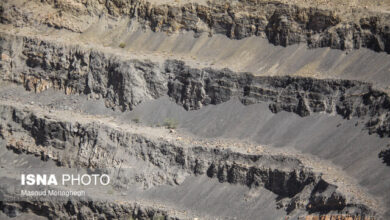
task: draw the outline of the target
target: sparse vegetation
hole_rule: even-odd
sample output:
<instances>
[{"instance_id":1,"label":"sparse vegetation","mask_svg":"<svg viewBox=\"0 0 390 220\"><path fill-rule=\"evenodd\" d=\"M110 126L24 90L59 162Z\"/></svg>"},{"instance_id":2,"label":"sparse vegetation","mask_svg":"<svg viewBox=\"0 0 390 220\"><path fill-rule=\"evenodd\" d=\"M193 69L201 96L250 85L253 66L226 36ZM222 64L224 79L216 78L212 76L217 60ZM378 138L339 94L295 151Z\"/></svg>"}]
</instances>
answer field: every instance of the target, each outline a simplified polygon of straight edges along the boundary
<instances>
[{"instance_id":1,"label":"sparse vegetation","mask_svg":"<svg viewBox=\"0 0 390 220\"><path fill-rule=\"evenodd\" d=\"M126 44L122 42L122 43L119 44L120 49L121 48L125 48L126 46Z\"/></svg>"},{"instance_id":2,"label":"sparse vegetation","mask_svg":"<svg viewBox=\"0 0 390 220\"><path fill-rule=\"evenodd\" d=\"M170 118L166 118L164 121L163 125L165 125L163 126L169 129L176 129L178 124L178 122L174 119Z\"/></svg>"}]
</instances>

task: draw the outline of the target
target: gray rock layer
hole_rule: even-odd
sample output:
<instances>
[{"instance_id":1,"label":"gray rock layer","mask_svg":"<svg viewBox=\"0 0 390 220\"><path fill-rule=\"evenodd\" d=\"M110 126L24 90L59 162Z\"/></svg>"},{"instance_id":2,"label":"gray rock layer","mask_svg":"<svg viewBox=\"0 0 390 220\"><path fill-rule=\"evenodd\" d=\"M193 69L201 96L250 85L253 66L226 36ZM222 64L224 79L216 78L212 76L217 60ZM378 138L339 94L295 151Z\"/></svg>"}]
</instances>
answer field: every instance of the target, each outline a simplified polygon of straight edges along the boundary
<instances>
[{"instance_id":1,"label":"gray rock layer","mask_svg":"<svg viewBox=\"0 0 390 220\"><path fill-rule=\"evenodd\" d=\"M0 209L8 216L12 218L17 216L21 213L29 212L49 219L58 219L62 220L73 219L83 220L94 219L137 219L178 220L179 218L172 216L165 211L157 209L153 207L146 207L136 203L130 203L124 202L120 204L113 202L105 202L83 201L70 200L66 202L34 201L8 202L0 201Z\"/></svg>"},{"instance_id":2,"label":"gray rock layer","mask_svg":"<svg viewBox=\"0 0 390 220\"><path fill-rule=\"evenodd\" d=\"M316 113L338 114L347 119L353 117L362 118L369 132L378 134L382 136L390 136L390 97L385 93L374 89L371 84L359 81L341 80L325 80L309 78L277 77L271 77L255 76L249 73L236 73L226 69L218 70L209 68L199 69L187 67L183 61L169 60L162 64L149 61L129 60L120 56L75 46L71 46L32 38L1 34L0 39L0 52L13 59L1 59L0 66L2 79L24 85L28 90L40 92L50 88L62 90L67 94L75 94L80 93L87 94L94 98L104 98L107 107L119 108L123 111L132 109L143 101L155 99L167 95L188 110L198 109L205 105L222 103L234 97L238 97L243 104L247 105L260 102L267 102L271 111L275 113L282 111L293 112L303 117Z\"/></svg>"},{"instance_id":3,"label":"gray rock layer","mask_svg":"<svg viewBox=\"0 0 390 220\"><path fill-rule=\"evenodd\" d=\"M220 149L212 147L206 147L173 141L167 141L162 138L147 137L143 135L117 129L101 124L72 122L35 113L27 109L20 109L6 105L0 105L1 122L0 137L7 142L7 148L17 153L34 154L44 160L55 160L59 166L94 168L103 168L107 169L125 167L131 164L134 159L144 161L162 170L158 184L180 184L183 175L206 175L211 178L216 178L221 182L227 182L233 184L240 184L254 189L262 187L278 195L279 208L284 208L287 214L300 211L311 213L325 213L334 212L347 213L359 216L371 216L377 214L375 210L354 200L349 194L339 191L337 186L328 182L322 178L322 174L313 172L311 168L306 167L300 160L287 155L259 154L245 154L226 149ZM119 178L115 184L122 187L126 187L130 181ZM69 158L77 158L70 161Z\"/></svg>"},{"instance_id":4,"label":"gray rock layer","mask_svg":"<svg viewBox=\"0 0 390 220\"><path fill-rule=\"evenodd\" d=\"M356 10L345 15L337 14L330 10L324 10L316 8L307 8L275 2L257 1L238 1L234 2L224 1L216 1L206 5L195 3L185 4L181 6L169 5L154 5L147 1L137 0L98 1L96 0L84 1L76 8L58 1L48 0L42 2L50 5L59 11L59 17L65 16L64 13L68 13L72 16L84 15L93 17L105 15L116 17L128 17L136 20L144 26L156 31L169 32L174 32L182 30L193 31L197 33L207 32L211 34L223 34L233 39L240 39L252 36L266 37L273 44L286 46L299 43L305 43L310 47L328 47L345 50L364 47L379 51L390 52L390 40L389 15L383 12L371 12ZM52 21L49 19L33 22L32 16L18 8L5 5L0 8L1 13L0 22L7 24L11 23L21 26L31 23L35 24L40 22L59 29L73 29L67 25ZM73 31L80 32L84 31L75 28Z\"/></svg>"}]
</instances>

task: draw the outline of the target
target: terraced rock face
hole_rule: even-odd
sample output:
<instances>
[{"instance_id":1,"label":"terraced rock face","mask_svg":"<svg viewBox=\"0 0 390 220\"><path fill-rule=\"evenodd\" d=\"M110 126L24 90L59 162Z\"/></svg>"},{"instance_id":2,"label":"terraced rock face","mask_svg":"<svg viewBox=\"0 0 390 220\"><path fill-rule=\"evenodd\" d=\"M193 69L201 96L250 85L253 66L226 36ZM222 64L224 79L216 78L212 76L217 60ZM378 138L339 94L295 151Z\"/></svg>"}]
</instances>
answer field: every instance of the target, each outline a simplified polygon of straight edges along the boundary
<instances>
[{"instance_id":1,"label":"terraced rock face","mask_svg":"<svg viewBox=\"0 0 390 220\"><path fill-rule=\"evenodd\" d=\"M390 215L390 182L388 143L390 132L389 66L389 15L383 11L368 10L363 7L339 10L331 7L306 7L300 3L288 4L280 2L256 1L168 2L128 1L18 1L0 2L0 166L0 198L1 218L96 219L250 219L298 219L302 218L387 219ZM73 197L67 198L27 197L20 194L20 174L29 170L41 172L49 170L58 174L69 171L107 173L112 181L109 187L82 188L88 194L86 198ZM217 66L208 59L218 54ZM256 62L260 63L253 72L247 71ZM77 188L72 186L63 186L69 191ZM312 49L326 46L333 49ZM300 58L296 55L314 54ZM291 45L304 43L305 47Z\"/></svg>"},{"instance_id":2,"label":"terraced rock face","mask_svg":"<svg viewBox=\"0 0 390 220\"><path fill-rule=\"evenodd\" d=\"M20 84L30 91L41 92L51 88L61 90L68 94L85 94L98 98L103 98L107 107L118 108L123 111L131 110L140 103L167 95L188 110L194 110L210 104L216 105L229 100L233 97L238 97L243 104L247 105L262 102L268 102L270 110L275 113L282 111L293 112L303 117L316 113L338 114L347 119L352 117L365 118L368 129L382 136L389 136L390 122L390 100L388 95L384 92L374 89L371 84L357 81L341 80L321 80L309 78L267 77L254 76L250 73L235 73L227 69L217 70L209 68L199 69L191 68L183 62L172 60L168 60L161 65L154 62L138 60L127 60L120 56L107 55L100 51L88 50L84 48L60 45L53 42L24 37L5 36L2 40L4 51L18 58L9 63L5 61L3 67L4 71L3 80Z\"/></svg>"},{"instance_id":3,"label":"terraced rock face","mask_svg":"<svg viewBox=\"0 0 390 220\"><path fill-rule=\"evenodd\" d=\"M147 188L162 184L180 185L187 175L205 175L211 178L217 178L220 183L240 184L255 190L262 187L278 195L279 209L284 208L288 214L307 211L317 213L327 212L337 210L345 213L352 212L361 216L374 216L375 208L357 202L356 198L352 199L352 188L345 192L339 192L338 187L323 179L322 174L314 171L309 166L309 162L300 160L291 155L268 152L252 154L245 154L229 149L198 145L193 145L189 140L185 140L176 142L168 141L172 137L154 137L157 129L152 129L146 134L139 134L136 127L126 126L118 127L105 118L97 119L83 115L53 111L49 113L40 108L33 108L15 103L4 102L1 107L1 116L4 124L1 124L1 135L6 143L4 147L18 154L31 154L39 157L44 161L53 160L58 166L114 170L113 179L117 174L116 170L131 167L135 160L143 160L160 170L158 178L148 173L139 173L135 175L125 169L121 174L122 176L113 182L119 190L125 190L138 175L144 177L136 181L140 182ZM62 208L52 208L47 217L67 217ZM20 211L24 207L14 207L12 202L3 201L2 208ZM49 206L46 202L23 202L24 206ZM130 211L126 213L119 213L113 218L125 217L129 215L137 217L136 211ZM362 202L371 199L359 194L364 192L355 192L356 196L363 196ZM104 217L110 218L110 214L103 212ZM83 202L76 206L85 206ZM254 146L247 145L248 150ZM129 210L137 210L130 206ZM55 203L50 206L59 206Z\"/></svg>"},{"instance_id":4,"label":"terraced rock face","mask_svg":"<svg viewBox=\"0 0 390 220\"><path fill-rule=\"evenodd\" d=\"M41 22L57 28L63 28L78 32L82 32L89 27L80 20L71 16L95 17L106 13L115 17L128 17L136 20L146 27L150 27L153 31L174 32L182 30L191 31L198 33L207 32L211 34L223 34L233 39L240 39L252 36L266 37L272 44L285 46L305 42L311 47L329 47L339 49L357 49L365 47L378 51L390 52L390 46L389 17L387 13L378 12L369 13L365 11L348 13L344 10L339 14L331 10L326 10L315 8L308 8L276 2L262 1L239 1L235 2L223 1L214 1L208 4L196 3L185 3L179 6L172 4L164 4L154 5L147 1L74 1L70 2L62 1L43 1L59 10L56 14L41 15L37 16L26 14L18 8L13 7L6 11L0 19L5 23L24 23L23 18L29 19L31 23Z\"/></svg>"}]
</instances>

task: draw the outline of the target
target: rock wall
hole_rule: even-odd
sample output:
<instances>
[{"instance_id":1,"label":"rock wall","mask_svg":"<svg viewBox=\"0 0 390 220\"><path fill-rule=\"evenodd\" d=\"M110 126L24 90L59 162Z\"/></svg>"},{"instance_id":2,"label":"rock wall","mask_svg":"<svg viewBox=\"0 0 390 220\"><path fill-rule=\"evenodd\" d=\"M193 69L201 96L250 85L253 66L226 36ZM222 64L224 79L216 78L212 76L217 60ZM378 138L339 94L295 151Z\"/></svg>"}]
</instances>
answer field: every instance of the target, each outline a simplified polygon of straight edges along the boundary
<instances>
[{"instance_id":1,"label":"rock wall","mask_svg":"<svg viewBox=\"0 0 390 220\"><path fill-rule=\"evenodd\" d=\"M265 101L274 114L284 111L291 112L303 117L318 113L338 115L346 119L360 118L369 133L375 133L382 137L390 137L390 99L387 93L374 89L371 84L359 81L285 77L272 77L256 76L250 73L237 73L227 69L193 68L178 60L166 60L159 63L146 60L129 59L124 56L81 46L74 42L66 43L50 40L42 35L38 38L19 35L17 31L60 29L70 34L82 33L98 21L118 21L125 18L153 31L171 33L182 31L193 31L196 37L202 33L221 34L233 39L241 39L255 36L267 38L271 44L286 46L303 43L313 48L326 47L344 50L357 49L363 47L377 51L390 53L390 16L386 13L357 10L345 15L333 11L273 2L250 0L246 1L176 4L155 4L142 0L73 0L67 1L45 0L27 1L17 6L10 0L0 2L0 25L7 30L12 29L12 33L1 31L0 36L0 80L21 85L33 92L41 92L50 89L60 90L67 94L84 94L93 99L103 99L107 107L124 111L132 110L140 103L166 96L189 111L199 109L207 105L216 105L237 97L245 106ZM10 105L2 103L0 107L0 137L8 149L20 154L32 154L44 160L53 160L61 167L72 167L117 169L137 163L147 163L158 174L142 170L136 173L129 173L115 182L115 187L125 188L132 184L141 183L146 188L163 184L181 184L188 175L201 175L217 179L220 183L239 184L253 189L264 188L278 195L277 206L288 214L298 212L319 214L328 213L349 213L362 217L375 215L376 209L353 197L345 189L327 181L321 173L317 173L298 159L289 155L247 154L216 147L208 147L155 138L132 131L111 127L109 121L102 124L90 118L81 123L47 113L45 109L18 107L17 102ZM16 212L30 212L50 218L67 219L78 212L77 219L102 218L155 218L176 219L165 212L154 208L143 209L136 204L127 204L74 201L65 203L38 201L1 201L0 209L10 217ZM388 165L389 152L387 148L378 155Z\"/></svg>"},{"instance_id":2,"label":"rock wall","mask_svg":"<svg viewBox=\"0 0 390 220\"><path fill-rule=\"evenodd\" d=\"M279 207L285 209L287 214L299 210L311 213L327 213L333 211L344 213L352 213L361 216L369 216L374 215L375 211L365 205L360 203L338 189L337 185L331 184L322 178L322 173L316 173L304 165L300 160L287 155L261 154L245 154L226 149L219 149L215 147L206 147L173 141L168 141L161 138L155 138L117 129L113 127L97 123L89 118L89 122L81 123L66 120L59 117L37 113L33 110L6 105L0 105L0 137L6 141L7 148L17 153L34 154L44 160L55 160L59 166L111 169L130 166L133 159L144 161L151 164L162 171L158 175L159 182L144 179L153 184L180 184L186 175L206 175L211 178L216 178L221 182L227 182L231 184L240 184L254 189L262 187L278 195ZM125 187L129 184L130 180L117 179L115 185ZM131 175L125 175L131 180Z\"/></svg>"},{"instance_id":3,"label":"rock wall","mask_svg":"<svg viewBox=\"0 0 390 220\"><path fill-rule=\"evenodd\" d=\"M155 4L142 0L136 0L98 1L94 0L84 1L50 1L40 1L51 6L56 10L55 15L51 15L44 19L39 19L28 13L23 13L22 9L13 7L7 8L7 5L0 7L4 12L0 18L1 23L12 23L18 26L43 24L60 29L69 29L76 32L82 32L89 26L78 25L70 26L67 18L72 19L72 16L84 16L95 17L105 15L112 16L116 18L121 17L131 18L138 21L145 27L150 28L155 31L170 32L185 30L197 33L223 34L233 39L240 39L252 36L266 37L272 44L286 46L299 43L305 43L310 47L328 47L345 50L356 49L363 47L379 51L390 52L390 16L385 13L355 10L346 14L315 8L305 7L269 1L214 1L208 4L190 3L179 5Z\"/></svg>"},{"instance_id":4,"label":"rock wall","mask_svg":"<svg viewBox=\"0 0 390 220\"><path fill-rule=\"evenodd\" d=\"M32 201L14 202L0 201L0 208L8 217L15 217L22 212L32 213L51 219L58 219L62 220L71 219L138 219L178 220L179 218L172 216L166 211L157 209L153 207L145 207L136 203L123 202L120 204L114 202L84 201L70 200L66 202L40 201ZM42 210L46 210L43 213Z\"/></svg>"},{"instance_id":5,"label":"rock wall","mask_svg":"<svg viewBox=\"0 0 390 220\"><path fill-rule=\"evenodd\" d=\"M376 133L382 136L390 136L390 98L386 93L376 90L368 83L358 81L342 80L326 80L310 78L278 77L271 77L255 76L249 73L236 73L226 69L219 70L210 68L198 69L187 66L184 62L173 60L168 60L163 63L155 63L150 61L130 60L120 56L96 50L87 49L82 47L66 45L34 38L1 34L0 39L0 51L3 57L0 63L1 76L3 80L24 85L27 90L38 92L51 88L61 90L68 94L82 93L88 95L92 98L104 98L107 107L122 109L122 111L131 110L141 102L158 98L167 95L188 110L198 109L205 105L222 103L234 97L238 97L243 104L247 105L261 102L267 102L271 111L275 113L282 111L294 112L302 117L315 113L337 114L347 119L354 117L362 119L370 133Z\"/></svg>"}]
</instances>

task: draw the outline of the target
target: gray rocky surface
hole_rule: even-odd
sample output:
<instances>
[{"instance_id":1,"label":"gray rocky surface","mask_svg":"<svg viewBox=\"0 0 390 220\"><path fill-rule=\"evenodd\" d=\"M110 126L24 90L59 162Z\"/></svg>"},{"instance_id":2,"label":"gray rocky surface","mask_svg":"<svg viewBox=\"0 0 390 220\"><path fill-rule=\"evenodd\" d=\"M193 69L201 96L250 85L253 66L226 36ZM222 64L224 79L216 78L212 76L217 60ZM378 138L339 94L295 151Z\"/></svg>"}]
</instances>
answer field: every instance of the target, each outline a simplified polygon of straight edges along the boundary
<instances>
[{"instance_id":1,"label":"gray rocky surface","mask_svg":"<svg viewBox=\"0 0 390 220\"><path fill-rule=\"evenodd\" d=\"M331 211L336 211L363 216L371 216L375 214L374 210L362 204L356 202L351 193L337 190L339 188L323 179L321 173L314 173L299 160L285 155L262 154L256 155L238 153L230 150L198 146L180 142L168 142L161 138L146 137L142 135L129 133L132 129L126 128L127 132L99 123L91 117L86 124L81 115L73 115L72 121L60 121L67 116L59 112L60 118L55 112L48 115L44 112L33 112L39 109L35 108L32 112L25 108L16 108L6 104L2 108L1 115L3 122L0 136L7 142L5 147L19 154L33 154L45 161L50 160L56 162L58 166L94 168L113 168L128 167L134 158L145 161L160 169L159 179L152 179L156 177L145 172L143 180L148 188L156 184L181 184L181 175L206 175L210 178L216 178L221 182L227 182L231 184L241 184L254 189L262 187L278 195L279 208L283 208L287 214L305 213L327 213ZM126 188L132 180L130 175L125 175L114 183L120 188ZM9 203L4 201L3 208L9 211ZM63 213L63 211L52 208L56 212ZM77 160L70 160L70 158L77 158ZM39 205L49 205L44 203ZM77 205L83 206L83 203Z\"/></svg>"},{"instance_id":2,"label":"gray rocky surface","mask_svg":"<svg viewBox=\"0 0 390 220\"><path fill-rule=\"evenodd\" d=\"M68 5L55 1L42 1L66 14L91 17L101 16L107 14L116 17L127 17L135 19L155 31L172 32L183 30L190 30L198 33L207 32L211 34L223 34L234 39L239 39L252 36L266 37L273 44L286 46L299 43L305 43L312 47L329 47L337 49L357 49L364 47L379 51L390 52L389 36L389 15L384 12L366 12L357 10L347 14L337 14L329 9L320 9L313 7L302 7L279 2L265 1L239 1L235 2L223 1L214 1L205 5L196 2L180 5L164 4L154 5L147 1L88 1L78 5ZM76 25L71 26L66 22L36 19L32 14L24 13L23 9L8 6L9 2L1 7L3 11L0 21L25 26L28 19L30 23L42 23L60 29L69 29L76 32L81 32L87 29ZM60 17L65 16L60 13Z\"/></svg>"},{"instance_id":3,"label":"gray rocky surface","mask_svg":"<svg viewBox=\"0 0 390 220\"><path fill-rule=\"evenodd\" d=\"M338 114L348 119L352 117L365 118L367 127L370 133L377 133L382 136L389 136L390 116L388 112L390 105L389 97L385 92L377 90L369 83L347 80L324 80L300 77L270 77L254 76L250 73L236 73L226 69L218 70L209 68L197 69L186 66L184 62L173 60L168 60L162 64L140 60L127 60L122 57L83 48L64 45L53 42L48 42L33 38L5 35L2 39L2 50L16 58L12 62L2 61L3 79L9 81L24 85L27 90L38 92L51 88L62 90L67 94L87 94L94 98L104 98L107 107L118 108L123 111L132 109L143 101L155 99L167 95L188 110L200 109L203 105L223 103L234 97L239 97L242 103L247 105L260 102L267 102L271 111L275 113L282 111L293 112L303 117L316 112L321 112L329 114Z\"/></svg>"},{"instance_id":4,"label":"gray rocky surface","mask_svg":"<svg viewBox=\"0 0 390 220\"><path fill-rule=\"evenodd\" d=\"M341 9L275 1L154 1L132 0L100 1L4 0L0 5L0 218L27 219L294 219L343 215L342 219L368 217L387 219L390 215L389 160L390 114L389 81L389 16L387 10L369 10L364 7ZM88 189L89 198L56 200L18 198L15 194L19 181L19 173L31 169L44 170L48 167L59 173L75 168L77 172L102 171L109 173L114 180L110 190L98 188Z\"/></svg>"}]
</instances>

